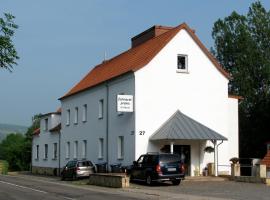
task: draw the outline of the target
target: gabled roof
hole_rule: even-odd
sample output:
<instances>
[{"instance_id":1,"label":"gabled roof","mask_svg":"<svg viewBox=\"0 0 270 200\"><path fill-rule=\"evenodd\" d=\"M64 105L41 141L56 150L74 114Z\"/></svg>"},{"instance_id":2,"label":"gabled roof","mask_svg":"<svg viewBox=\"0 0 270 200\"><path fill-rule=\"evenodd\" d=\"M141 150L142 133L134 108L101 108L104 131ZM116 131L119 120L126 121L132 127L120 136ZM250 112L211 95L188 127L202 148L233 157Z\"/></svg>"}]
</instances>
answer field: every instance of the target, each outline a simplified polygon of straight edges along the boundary
<instances>
[{"instance_id":1,"label":"gabled roof","mask_svg":"<svg viewBox=\"0 0 270 200\"><path fill-rule=\"evenodd\" d=\"M267 166L268 167L270 167L270 150L268 150L267 153L261 162L261 164L263 164Z\"/></svg>"},{"instance_id":2,"label":"gabled roof","mask_svg":"<svg viewBox=\"0 0 270 200\"><path fill-rule=\"evenodd\" d=\"M150 140L226 140L228 139L213 130L185 115L178 110L150 137Z\"/></svg>"},{"instance_id":3,"label":"gabled roof","mask_svg":"<svg viewBox=\"0 0 270 200\"><path fill-rule=\"evenodd\" d=\"M149 63L160 51L174 37L180 30L185 29L210 60L214 65L226 78L230 79L230 75L223 69L217 61L207 49L201 42L195 34L194 31L189 28L187 24L184 23L171 29L166 32L143 43L126 51L119 55L98 65L93 69L77 84L67 93L62 97L61 96L60 100L72 95L90 88L111 79L124 74L128 72L132 72L136 71L140 69Z\"/></svg>"}]
</instances>

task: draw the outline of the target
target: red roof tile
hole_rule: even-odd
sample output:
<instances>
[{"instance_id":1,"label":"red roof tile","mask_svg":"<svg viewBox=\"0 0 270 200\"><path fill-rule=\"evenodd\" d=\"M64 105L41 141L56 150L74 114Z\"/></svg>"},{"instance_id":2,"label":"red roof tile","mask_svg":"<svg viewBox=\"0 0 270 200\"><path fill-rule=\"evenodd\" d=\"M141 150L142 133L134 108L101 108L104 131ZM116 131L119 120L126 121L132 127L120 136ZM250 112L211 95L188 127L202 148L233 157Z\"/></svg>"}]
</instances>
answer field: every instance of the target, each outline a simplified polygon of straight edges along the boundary
<instances>
[{"instance_id":1,"label":"red roof tile","mask_svg":"<svg viewBox=\"0 0 270 200\"><path fill-rule=\"evenodd\" d=\"M192 29L191 29L184 23L172 29L143 43L109 60L98 65L92 70L77 84L67 93L62 97L61 96L60 100L69 96L73 95L77 93L85 90L96 85L131 71L136 71L148 64L157 54L181 29L185 29L197 44L211 61L216 67L225 77L229 79L230 75L223 69L212 55L207 49L200 41Z\"/></svg>"},{"instance_id":2,"label":"red roof tile","mask_svg":"<svg viewBox=\"0 0 270 200\"><path fill-rule=\"evenodd\" d=\"M40 128L38 128L34 130L33 135L39 135L40 133Z\"/></svg>"},{"instance_id":3,"label":"red roof tile","mask_svg":"<svg viewBox=\"0 0 270 200\"><path fill-rule=\"evenodd\" d=\"M270 167L270 151L269 149L267 153L261 162L261 164L263 164L267 166L268 167Z\"/></svg>"}]
</instances>

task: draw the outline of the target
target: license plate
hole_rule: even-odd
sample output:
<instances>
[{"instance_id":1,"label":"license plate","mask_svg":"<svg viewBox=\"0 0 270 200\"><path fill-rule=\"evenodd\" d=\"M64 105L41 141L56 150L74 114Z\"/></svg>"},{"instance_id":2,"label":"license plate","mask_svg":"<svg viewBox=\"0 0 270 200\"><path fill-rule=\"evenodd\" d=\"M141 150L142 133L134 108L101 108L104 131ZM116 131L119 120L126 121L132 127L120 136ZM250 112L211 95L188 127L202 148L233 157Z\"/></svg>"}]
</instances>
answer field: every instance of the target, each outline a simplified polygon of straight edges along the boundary
<instances>
[{"instance_id":1,"label":"license plate","mask_svg":"<svg viewBox=\"0 0 270 200\"><path fill-rule=\"evenodd\" d=\"M176 168L168 168L168 171L172 172L170 171L176 171Z\"/></svg>"}]
</instances>

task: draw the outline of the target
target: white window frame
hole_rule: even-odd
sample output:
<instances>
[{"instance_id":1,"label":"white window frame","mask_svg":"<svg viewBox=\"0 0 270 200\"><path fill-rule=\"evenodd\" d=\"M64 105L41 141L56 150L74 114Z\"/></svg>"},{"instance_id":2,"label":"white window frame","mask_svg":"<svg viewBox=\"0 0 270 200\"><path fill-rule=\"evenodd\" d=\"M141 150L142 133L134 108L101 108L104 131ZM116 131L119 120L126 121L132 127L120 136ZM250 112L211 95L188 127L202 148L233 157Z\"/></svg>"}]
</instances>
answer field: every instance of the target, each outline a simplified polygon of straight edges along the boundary
<instances>
[{"instance_id":1,"label":"white window frame","mask_svg":"<svg viewBox=\"0 0 270 200\"><path fill-rule=\"evenodd\" d=\"M86 158L87 150L87 140L83 140L82 149L82 158L85 159Z\"/></svg>"},{"instance_id":2,"label":"white window frame","mask_svg":"<svg viewBox=\"0 0 270 200\"><path fill-rule=\"evenodd\" d=\"M48 131L48 126L49 128L48 122L49 124L48 119L49 118L45 118L44 121L44 130L47 131Z\"/></svg>"},{"instance_id":3,"label":"white window frame","mask_svg":"<svg viewBox=\"0 0 270 200\"><path fill-rule=\"evenodd\" d=\"M104 99L100 99L99 101L98 108L98 119L102 119L104 114Z\"/></svg>"},{"instance_id":4,"label":"white window frame","mask_svg":"<svg viewBox=\"0 0 270 200\"><path fill-rule=\"evenodd\" d=\"M48 158L48 144L44 144L44 160L47 160Z\"/></svg>"},{"instance_id":5,"label":"white window frame","mask_svg":"<svg viewBox=\"0 0 270 200\"><path fill-rule=\"evenodd\" d=\"M82 122L86 122L87 120L87 104L84 104L83 107L82 120Z\"/></svg>"},{"instance_id":6,"label":"white window frame","mask_svg":"<svg viewBox=\"0 0 270 200\"><path fill-rule=\"evenodd\" d=\"M99 138L98 147L98 159L103 159L104 157L104 138Z\"/></svg>"},{"instance_id":7,"label":"white window frame","mask_svg":"<svg viewBox=\"0 0 270 200\"><path fill-rule=\"evenodd\" d=\"M74 153L73 157L74 159L78 159L78 141L74 141Z\"/></svg>"},{"instance_id":8,"label":"white window frame","mask_svg":"<svg viewBox=\"0 0 270 200\"><path fill-rule=\"evenodd\" d=\"M118 148L118 152L117 150L118 154L118 159L124 159L124 136L118 136L117 146Z\"/></svg>"},{"instance_id":9,"label":"white window frame","mask_svg":"<svg viewBox=\"0 0 270 200\"><path fill-rule=\"evenodd\" d=\"M38 160L39 158L39 145L36 145L36 152L35 159Z\"/></svg>"},{"instance_id":10,"label":"white window frame","mask_svg":"<svg viewBox=\"0 0 270 200\"><path fill-rule=\"evenodd\" d=\"M70 125L70 109L67 109L66 120L66 124L67 126Z\"/></svg>"},{"instance_id":11,"label":"white window frame","mask_svg":"<svg viewBox=\"0 0 270 200\"><path fill-rule=\"evenodd\" d=\"M79 110L78 112L78 107L75 107L74 112L74 124L78 124L78 114Z\"/></svg>"},{"instance_id":12,"label":"white window frame","mask_svg":"<svg viewBox=\"0 0 270 200\"><path fill-rule=\"evenodd\" d=\"M188 71L188 55L184 54L178 54L177 57L177 72L183 73L187 73ZM178 61L179 57L184 57L185 59L185 68L184 69L180 68L179 69L179 65Z\"/></svg>"},{"instance_id":13,"label":"white window frame","mask_svg":"<svg viewBox=\"0 0 270 200\"><path fill-rule=\"evenodd\" d=\"M66 144L66 159L69 159L70 157L70 144L69 140Z\"/></svg>"},{"instance_id":14,"label":"white window frame","mask_svg":"<svg viewBox=\"0 0 270 200\"><path fill-rule=\"evenodd\" d=\"M58 147L57 143L53 143L53 150L52 154L53 152L52 158L53 160L57 159L57 154L58 152L57 145Z\"/></svg>"}]
</instances>

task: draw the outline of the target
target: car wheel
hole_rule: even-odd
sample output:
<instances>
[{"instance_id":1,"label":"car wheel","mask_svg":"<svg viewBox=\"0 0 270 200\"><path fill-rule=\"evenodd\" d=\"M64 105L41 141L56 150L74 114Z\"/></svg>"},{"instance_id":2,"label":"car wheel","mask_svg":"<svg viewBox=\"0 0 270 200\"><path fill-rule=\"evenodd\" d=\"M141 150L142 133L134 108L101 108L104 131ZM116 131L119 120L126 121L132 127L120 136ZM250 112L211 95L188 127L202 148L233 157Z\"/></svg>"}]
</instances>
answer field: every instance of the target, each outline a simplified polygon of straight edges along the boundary
<instances>
[{"instance_id":1,"label":"car wheel","mask_svg":"<svg viewBox=\"0 0 270 200\"><path fill-rule=\"evenodd\" d=\"M172 181L173 185L179 185L181 182L181 180L174 180Z\"/></svg>"},{"instance_id":2,"label":"car wheel","mask_svg":"<svg viewBox=\"0 0 270 200\"><path fill-rule=\"evenodd\" d=\"M61 176L61 180L64 181L65 179L65 177L63 173Z\"/></svg>"},{"instance_id":3,"label":"car wheel","mask_svg":"<svg viewBox=\"0 0 270 200\"><path fill-rule=\"evenodd\" d=\"M146 178L146 184L148 185L152 185L152 179L150 175L147 175Z\"/></svg>"}]
</instances>

